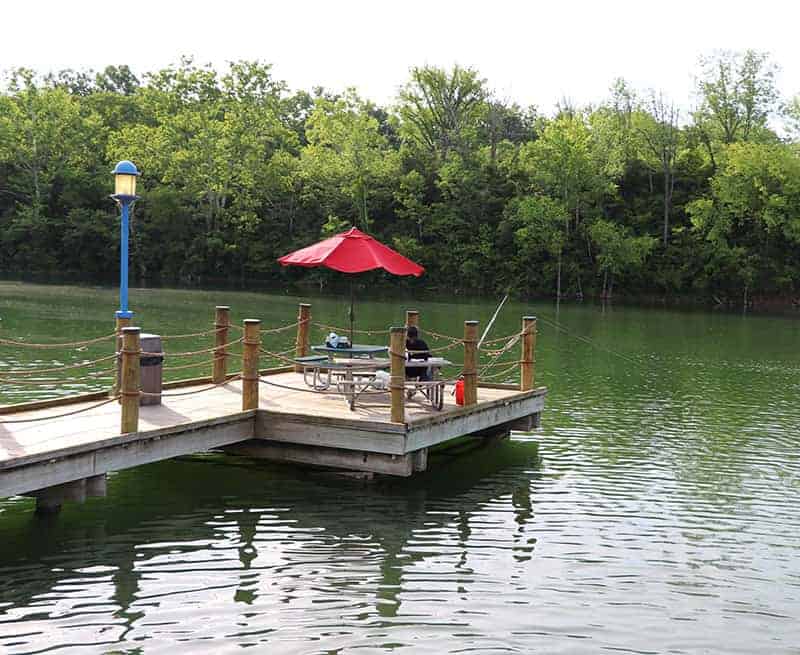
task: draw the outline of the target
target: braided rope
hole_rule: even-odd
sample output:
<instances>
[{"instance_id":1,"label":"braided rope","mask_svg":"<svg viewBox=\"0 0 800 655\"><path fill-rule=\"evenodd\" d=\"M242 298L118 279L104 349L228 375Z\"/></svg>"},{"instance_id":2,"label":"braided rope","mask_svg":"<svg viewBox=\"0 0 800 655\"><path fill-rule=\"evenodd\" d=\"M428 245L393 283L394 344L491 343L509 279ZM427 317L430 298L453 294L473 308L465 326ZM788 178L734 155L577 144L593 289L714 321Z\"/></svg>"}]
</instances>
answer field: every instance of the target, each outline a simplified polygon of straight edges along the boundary
<instances>
[{"instance_id":1,"label":"braided rope","mask_svg":"<svg viewBox=\"0 0 800 655\"><path fill-rule=\"evenodd\" d=\"M176 353L150 352L141 352L140 355L144 357L151 356L151 357L168 356L172 358L179 357L185 357L208 353L235 345L243 341L243 337L233 341L217 346L195 351L182 352Z\"/></svg>"},{"instance_id":2,"label":"braided rope","mask_svg":"<svg viewBox=\"0 0 800 655\"><path fill-rule=\"evenodd\" d=\"M163 371L172 371L183 370L192 368L196 368L212 364L217 360L215 358L210 360L206 360L199 362L193 362L188 364L171 366L163 366Z\"/></svg>"},{"instance_id":3,"label":"braided rope","mask_svg":"<svg viewBox=\"0 0 800 655\"><path fill-rule=\"evenodd\" d=\"M514 362L508 367L498 372L493 373L488 375L484 372L480 373L480 378L484 380L500 378L504 376L508 376L511 372L517 369L519 365L519 362Z\"/></svg>"},{"instance_id":4,"label":"braided rope","mask_svg":"<svg viewBox=\"0 0 800 655\"><path fill-rule=\"evenodd\" d=\"M325 331L333 331L343 333L349 333L350 329L315 322L311 324ZM370 336L379 335L384 335L388 333L387 329L379 330L373 330L353 329L353 334L362 334Z\"/></svg>"},{"instance_id":5,"label":"braided rope","mask_svg":"<svg viewBox=\"0 0 800 655\"><path fill-rule=\"evenodd\" d=\"M190 391L170 393L154 393L139 391L137 395L148 397L167 397L165 398L187 396L208 391L230 383L243 378L241 374L237 374L219 383L217 383L201 389L195 389Z\"/></svg>"},{"instance_id":6,"label":"braided rope","mask_svg":"<svg viewBox=\"0 0 800 655\"><path fill-rule=\"evenodd\" d=\"M453 337L449 335L441 334L433 331L429 329L427 329L424 331L426 335L429 335L435 338L447 340L453 343L462 343L462 337Z\"/></svg>"},{"instance_id":7,"label":"braided rope","mask_svg":"<svg viewBox=\"0 0 800 655\"><path fill-rule=\"evenodd\" d=\"M296 327L300 325L301 321L296 321L296 322L283 326L277 328L265 329L260 330L261 335L267 334L271 334L283 332ZM307 322L306 320L301 322Z\"/></svg>"},{"instance_id":8,"label":"braided rope","mask_svg":"<svg viewBox=\"0 0 800 655\"><path fill-rule=\"evenodd\" d=\"M83 341L73 342L45 344L33 343L0 338L0 344L5 345L43 349L52 349L74 347L82 347L110 339L117 336L115 332L111 334Z\"/></svg>"},{"instance_id":9,"label":"braided rope","mask_svg":"<svg viewBox=\"0 0 800 655\"><path fill-rule=\"evenodd\" d=\"M116 358L117 354L107 356L86 362L76 364L50 368L13 369L0 369L0 373L4 375L18 375L22 376L29 375L35 375L41 373L57 372L66 370L91 367L96 364Z\"/></svg>"},{"instance_id":10,"label":"braided rope","mask_svg":"<svg viewBox=\"0 0 800 655\"><path fill-rule=\"evenodd\" d=\"M228 326L221 327L201 332L185 334L171 335L161 336L162 341L185 338L191 338L196 337L207 336L221 332L227 329Z\"/></svg>"},{"instance_id":11,"label":"braided rope","mask_svg":"<svg viewBox=\"0 0 800 655\"><path fill-rule=\"evenodd\" d=\"M61 382L65 381L60 378L53 378L41 380L13 380L4 378L0 378L0 384L16 385L21 386L47 386Z\"/></svg>"},{"instance_id":12,"label":"braided rope","mask_svg":"<svg viewBox=\"0 0 800 655\"><path fill-rule=\"evenodd\" d=\"M8 424L27 423L62 418L79 414L102 406L116 401L121 397L118 395L95 404L88 407L58 415L38 417L28 419L8 420L0 420L0 424Z\"/></svg>"},{"instance_id":13,"label":"braided rope","mask_svg":"<svg viewBox=\"0 0 800 655\"><path fill-rule=\"evenodd\" d=\"M310 388L302 388L290 386L267 380L262 377L258 377L260 382L274 387L281 388L286 390L325 395L336 395L350 397L351 392L341 392L337 390L331 390L330 388L323 390L317 390ZM384 395L390 392L390 389L380 391L376 390L367 390L359 391L355 396L368 395Z\"/></svg>"},{"instance_id":14,"label":"braided rope","mask_svg":"<svg viewBox=\"0 0 800 655\"><path fill-rule=\"evenodd\" d=\"M276 353L269 351L262 347L258 348L260 353L267 355L272 358L280 360L292 365L296 364L295 360L284 356L285 354L289 354L295 350L293 348L285 353Z\"/></svg>"},{"instance_id":15,"label":"braided rope","mask_svg":"<svg viewBox=\"0 0 800 655\"><path fill-rule=\"evenodd\" d=\"M528 334L531 334L535 332L535 324L522 331L503 337L499 337L491 340L484 340L482 345L498 343L514 338L520 338Z\"/></svg>"}]
</instances>

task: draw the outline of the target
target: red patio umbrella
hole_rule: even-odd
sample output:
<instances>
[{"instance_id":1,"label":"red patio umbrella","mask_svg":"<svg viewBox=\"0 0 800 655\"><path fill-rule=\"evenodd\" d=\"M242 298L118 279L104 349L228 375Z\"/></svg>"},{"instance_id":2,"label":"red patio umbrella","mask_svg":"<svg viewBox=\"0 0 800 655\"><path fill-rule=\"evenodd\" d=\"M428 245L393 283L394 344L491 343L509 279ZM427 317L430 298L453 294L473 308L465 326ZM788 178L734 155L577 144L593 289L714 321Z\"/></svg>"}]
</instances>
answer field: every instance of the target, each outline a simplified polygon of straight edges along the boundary
<instances>
[{"instance_id":1,"label":"red patio umbrella","mask_svg":"<svg viewBox=\"0 0 800 655\"><path fill-rule=\"evenodd\" d=\"M412 275L419 277L424 272L424 268L354 227L349 230L279 258L278 262L285 266L293 265L307 267L315 267L322 266L345 273L358 273L381 268L395 275ZM349 316L350 322L350 339L353 343L354 310L353 287L351 282L351 299Z\"/></svg>"}]
</instances>

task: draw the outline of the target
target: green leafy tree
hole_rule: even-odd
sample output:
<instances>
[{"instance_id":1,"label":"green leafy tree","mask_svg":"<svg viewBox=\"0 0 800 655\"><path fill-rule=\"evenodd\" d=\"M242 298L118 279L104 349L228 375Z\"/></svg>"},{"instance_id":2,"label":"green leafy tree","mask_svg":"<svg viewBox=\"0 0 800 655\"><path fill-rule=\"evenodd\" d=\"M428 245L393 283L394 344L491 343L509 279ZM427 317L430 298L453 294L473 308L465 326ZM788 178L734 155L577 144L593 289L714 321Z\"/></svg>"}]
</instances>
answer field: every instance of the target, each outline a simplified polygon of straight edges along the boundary
<instances>
[{"instance_id":1,"label":"green leafy tree","mask_svg":"<svg viewBox=\"0 0 800 655\"><path fill-rule=\"evenodd\" d=\"M378 120L370 114L368 105L351 90L338 100L318 99L306 125L307 146L302 149L302 169L305 177L323 192L342 194L351 203L362 229L369 230L371 225L370 212L370 199L380 192L391 196L391 191L385 191L399 171L399 160L396 153L390 147L387 137L381 133Z\"/></svg>"},{"instance_id":2,"label":"green leafy tree","mask_svg":"<svg viewBox=\"0 0 800 655\"><path fill-rule=\"evenodd\" d=\"M721 146L741 141L755 141L775 140L768 126L769 118L778 110L779 96L775 82L777 67L771 62L767 53L749 50L739 52L720 51L709 57L702 57L700 61L701 73L697 80L698 107L693 116L696 130L707 151L714 169L717 165L718 152Z\"/></svg>"},{"instance_id":3,"label":"green leafy tree","mask_svg":"<svg viewBox=\"0 0 800 655\"><path fill-rule=\"evenodd\" d=\"M741 143L728 146L723 164L711 181L711 195L694 201L687 206L695 230L713 245L709 259L713 279L722 288L731 280L738 280L742 288L746 304L748 295L754 284L760 280L762 289L769 286L782 291L793 291L798 262L795 252L800 242L800 158L788 146L750 143Z\"/></svg>"},{"instance_id":4,"label":"green leafy tree","mask_svg":"<svg viewBox=\"0 0 800 655\"><path fill-rule=\"evenodd\" d=\"M474 69L462 68L456 65L449 71L441 68L429 66L411 68L411 80L400 90L398 111L401 121L401 133L405 139L430 157L436 166L443 164L454 151L465 157L475 146L487 109L486 101L488 96L485 82Z\"/></svg>"},{"instance_id":5,"label":"green leafy tree","mask_svg":"<svg viewBox=\"0 0 800 655\"><path fill-rule=\"evenodd\" d=\"M657 240L650 236L633 236L627 228L608 220L600 219L593 223L589 231L590 237L597 250L597 261L598 267L603 276L601 297L610 298L613 290L614 278L627 271L641 267L649 254L653 249Z\"/></svg>"}]
</instances>

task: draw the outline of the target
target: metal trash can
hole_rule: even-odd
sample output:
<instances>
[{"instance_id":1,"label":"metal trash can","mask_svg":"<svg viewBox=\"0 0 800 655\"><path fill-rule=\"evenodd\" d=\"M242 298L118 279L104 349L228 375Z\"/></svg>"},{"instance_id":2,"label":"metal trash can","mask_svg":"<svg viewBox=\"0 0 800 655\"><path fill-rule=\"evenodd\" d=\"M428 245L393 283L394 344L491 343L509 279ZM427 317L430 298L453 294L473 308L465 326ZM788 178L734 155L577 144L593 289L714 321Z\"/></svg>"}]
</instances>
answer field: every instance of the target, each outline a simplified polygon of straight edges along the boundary
<instances>
[{"instance_id":1,"label":"metal trash can","mask_svg":"<svg viewBox=\"0 0 800 655\"><path fill-rule=\"evenodd\" d=\"M161 404L161 397L163 377L163 365L164 355L160 335L150 334L140 334L141 351L148 354L140 355L140 366L141 388L142 392L155 395L141 395L140 400L140 405L154 405Z\"/></svg>"}]
</instances>

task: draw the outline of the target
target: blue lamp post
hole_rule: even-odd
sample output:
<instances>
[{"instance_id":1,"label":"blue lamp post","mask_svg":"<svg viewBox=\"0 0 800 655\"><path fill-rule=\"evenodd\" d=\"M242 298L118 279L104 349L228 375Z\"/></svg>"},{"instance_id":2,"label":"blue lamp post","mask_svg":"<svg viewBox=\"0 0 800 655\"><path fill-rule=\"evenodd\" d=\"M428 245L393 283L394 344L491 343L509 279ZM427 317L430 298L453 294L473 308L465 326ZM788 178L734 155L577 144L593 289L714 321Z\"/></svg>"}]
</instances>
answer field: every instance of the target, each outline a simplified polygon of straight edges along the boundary
<instances>
[{"instance_id":1,"label":"blue lamp post","mask_svg":"<svg viewBox=\"0 0 800 655\"><path fill-rule=\"evenodd\" d=\"M115 192L111 197L117 201L121 208L121 234L120 257L120 307L115 317L129 319L134 315L128 308L128 275L129 253L128 243L129 233L129 208L138 198L136 194L136 179L140 174L135 165L130 160L119 161L112 173L115 177Z\"/></svg>"}]
</instances>

